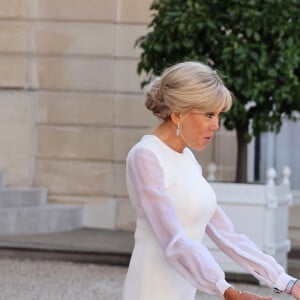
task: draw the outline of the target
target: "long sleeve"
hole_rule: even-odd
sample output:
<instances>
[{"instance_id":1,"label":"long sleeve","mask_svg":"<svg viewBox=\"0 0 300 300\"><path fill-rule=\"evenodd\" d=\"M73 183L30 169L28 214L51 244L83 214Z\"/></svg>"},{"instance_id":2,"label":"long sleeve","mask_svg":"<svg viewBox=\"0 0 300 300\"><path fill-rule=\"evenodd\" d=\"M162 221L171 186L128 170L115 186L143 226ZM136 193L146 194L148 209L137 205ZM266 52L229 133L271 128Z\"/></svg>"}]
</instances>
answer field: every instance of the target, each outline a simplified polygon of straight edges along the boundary
<instances>
[{"instance_id":1,"label":"long sleeve","mask_svg":"<svg viewBox=\"0 0 300 300\"><path fill-rule=\"evenodd\" d=\"M207 227L206 232L208 235L220 249L251 273L255 277L266 285L279 291L284 291L289 281L294 278L286 274L283 268L277 263L273 257L264 253L246 236L242 234L238 234L234 232L234 228L232 223L219 205Z\"/></svg>"},{"instance_id":2,"label":"long sleeve","mask_svg":"<svg viewBox=\"0 0 300 300\"><path fill-rule=\"evenodd\" d=\"M153 152L145 148L139 148L129 153L127 160L127 184L130 191L138 203L134 203L138 208L146 217L162 249L166 259L170 265L193 285L203 291L210 294L217 295L222 299L225 290L230 286L226 281L224 273L205 246L199 242L187 238L177 216L175 207L165 190L164 183L164 174L158 159Z\"/></svg>"}]
</instances>

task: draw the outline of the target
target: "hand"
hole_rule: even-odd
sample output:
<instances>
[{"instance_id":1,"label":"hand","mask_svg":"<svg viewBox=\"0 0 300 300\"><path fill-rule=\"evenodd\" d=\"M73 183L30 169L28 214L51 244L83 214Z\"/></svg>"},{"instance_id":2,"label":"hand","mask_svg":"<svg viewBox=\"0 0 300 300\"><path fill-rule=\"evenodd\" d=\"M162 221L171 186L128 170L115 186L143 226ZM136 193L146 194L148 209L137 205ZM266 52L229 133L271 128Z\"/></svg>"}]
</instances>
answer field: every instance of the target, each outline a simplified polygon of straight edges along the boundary
<instances>
[{"instance_id":1,"label":"hand","mask_svg":"<svg viewBox=\"0 0 300 300\"><path fill-rule=\"evenodd\" d=\"M239 296L241 296L237 299L242 300L272 300L272 297L263 297L257 294L246 291L241 291L243 292L239 292Z\"/></svg>"},{"instance_id":2,"label":"hand","mask_svg":"<svg viewBox=\"0 0 300 300\"><path fill-rule=\"evenodd\" d=\"M292 289L291 294L295 299L300 300L300 281L298 280L295 284Z\"/></svg>"},{"instance_id":3,"label":"hand","mask_svg":"<svg viewBox=\"0 0 300 300\"><path fill-rule=\"evenodd\" d=\"M225 291L224 296L225 300L272 300L272 297L263 297L257 294L251 292L245 291L239 291L232 287L230 287Z\"/></svg>"}]
</instances>

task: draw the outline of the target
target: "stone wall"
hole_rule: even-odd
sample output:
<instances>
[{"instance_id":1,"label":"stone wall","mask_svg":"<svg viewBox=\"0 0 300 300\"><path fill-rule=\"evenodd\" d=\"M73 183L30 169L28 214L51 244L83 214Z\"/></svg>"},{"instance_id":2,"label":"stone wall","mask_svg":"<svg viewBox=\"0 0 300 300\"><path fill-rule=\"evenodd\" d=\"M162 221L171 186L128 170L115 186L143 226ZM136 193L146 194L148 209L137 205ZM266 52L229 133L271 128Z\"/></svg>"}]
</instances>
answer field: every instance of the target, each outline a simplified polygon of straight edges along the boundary
<instances>
[{"instance_id":1,"label":"stone wall","mask_svg":"<svg viewBox=\"0 0 300 300\"><path fill-rule=\"evenodd\" d=\"M143 107L143 95L140 89L141 78L136 75L136 67L140 51L133 47L135 40L146 32L146 26L150 20L149 8L151 0L22 0L1 0L0 7L0 130L1 135L0 160L0 167L6 171L8 186L43 186L48 188L49 194L48 201L55 203L77 203L85 205L84 221L86 226L107 228L133 228L134 218L132 210L128 203L124 176L126 155L130 147L157 122ZM235 139L233 134L222 132L205 152L198 156L205 169L208 162L213 161L222 166L219 174L232 180L234 172L234 157L232 153L232 143Z\"/></svg>"},{"instance_id":2,"label":"stone wall","mask_svg":"<svg viewBox=\"0 0 300 300\"><path fill-rule=\"evenodd\" d=\"M0 168L6 172L6 180L8 185L16 186L31 185L33 180L35 143L34 136L34 103L33 94L29 88L33 85L32 70L32 63L31 24L25 20L28 16L29 12L29 1L5 0L0 2L0 107Z\"/></svg>"}]
</instances>

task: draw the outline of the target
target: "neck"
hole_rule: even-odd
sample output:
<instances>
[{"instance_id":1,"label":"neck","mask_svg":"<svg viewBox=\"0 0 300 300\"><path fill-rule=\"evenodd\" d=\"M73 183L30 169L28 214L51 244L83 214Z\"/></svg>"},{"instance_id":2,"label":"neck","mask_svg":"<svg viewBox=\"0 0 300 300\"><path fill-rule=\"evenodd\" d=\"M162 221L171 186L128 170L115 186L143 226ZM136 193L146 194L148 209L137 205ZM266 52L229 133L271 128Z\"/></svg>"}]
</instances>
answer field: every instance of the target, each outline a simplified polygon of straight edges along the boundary
<instances>
[{"instance_id":1,"label":"neck","mask_svg":"<svg viewBox=\"0 0 300 300\"><path fill-rule=\"evenodd\" d=\"M153 131L150 133L156 136L171 148L177 152L182 153L186 145L180 136L176 136L176 126L171 120L167 120L165 121L155 128L154 127Z\"/></svg>"}]
</instances>

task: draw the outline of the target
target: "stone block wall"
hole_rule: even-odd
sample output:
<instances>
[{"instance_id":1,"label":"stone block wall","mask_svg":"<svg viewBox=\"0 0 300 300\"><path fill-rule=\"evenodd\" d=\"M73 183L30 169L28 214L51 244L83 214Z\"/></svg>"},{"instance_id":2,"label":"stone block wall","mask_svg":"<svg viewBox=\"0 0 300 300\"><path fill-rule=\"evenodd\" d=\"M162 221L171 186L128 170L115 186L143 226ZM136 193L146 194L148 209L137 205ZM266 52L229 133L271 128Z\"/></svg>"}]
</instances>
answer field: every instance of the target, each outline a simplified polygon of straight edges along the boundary
<instances>
[{"instance_id":1,"label":"stone block wall","mask_svg":"<svg viewBox=\"0 0 300 300\"><path fill-rule=\"evenodd\" d=\"M85 204L84 225L92 227L132 229L134 222L134 214L128 202L125 181L125 160L128 151L133 144L157 122L143 106L144 99L140 86L141 79L135 71L141 50L134 48L134 41L146 32L146 27L150 20L150 0L1 0L0 5L0 142L0 167L7 172L7 183L12 186L43 186L48 188L49 196L48 201L55 203ZM198 156L205 170L207 163L213 160L219 165L226 161L229 165L226 171L226 176L233 176L234 171L227 157L232 157L232 149L223 150L223 136L217 138L206 151ZM235 138L229 135L229 146Z\"/></svg>"}]
</instances>

